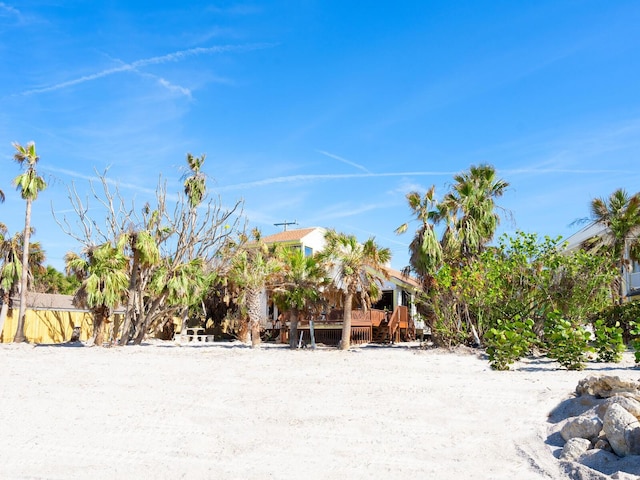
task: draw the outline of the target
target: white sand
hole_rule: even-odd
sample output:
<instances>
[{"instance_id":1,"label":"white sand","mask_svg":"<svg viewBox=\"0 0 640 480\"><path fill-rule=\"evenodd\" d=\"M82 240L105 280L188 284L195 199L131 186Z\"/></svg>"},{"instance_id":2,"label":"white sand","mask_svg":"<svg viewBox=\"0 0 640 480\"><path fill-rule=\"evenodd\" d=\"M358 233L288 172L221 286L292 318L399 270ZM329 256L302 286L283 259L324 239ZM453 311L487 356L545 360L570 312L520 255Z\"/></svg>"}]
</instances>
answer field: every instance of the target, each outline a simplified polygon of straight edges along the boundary
<instances>
[{"instance_id":1,"label":"white sand","mask_svg":"<svg viewBox=\"0 0 640 480\"><path fill-rule=\"evenodd\" d=\"M410 348L369 346L346 352L329 349L293 351L272 344L256 351L239 344L210 344L198 347L160 343L146 346L108 349L17 345L0 345L0 393L2 400L0 478L93 479L176 479L378 479L522 479L561 478L549 446L545 445L547 414L573 391L578 381L590 373L616 374L635 380L638 376L630 356L620 365L592 364L584 372L569 372L544 359L520 362L512 372L495 372L477 355Z\"/></svg>"}]
</instances>

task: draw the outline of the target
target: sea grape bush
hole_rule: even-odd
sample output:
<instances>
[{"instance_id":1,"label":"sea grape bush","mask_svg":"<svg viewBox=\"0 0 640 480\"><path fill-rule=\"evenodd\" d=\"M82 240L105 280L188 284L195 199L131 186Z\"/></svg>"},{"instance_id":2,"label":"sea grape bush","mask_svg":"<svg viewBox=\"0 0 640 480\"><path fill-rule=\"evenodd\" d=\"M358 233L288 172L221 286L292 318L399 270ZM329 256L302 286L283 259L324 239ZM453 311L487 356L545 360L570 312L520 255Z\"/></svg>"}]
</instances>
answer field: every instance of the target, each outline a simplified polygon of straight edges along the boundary
<instances>
[{"instance_id":1,"label":"sea grape bush","mask_svg":"<svg viewBox=\"0 0 640 480\"><path fill-rule=\"evenodd\" d=\"M622 359L622 353L625 349L623 337L623 331L618 322L611 326L607 325L604 320L600 319L593 323L595 339L593 343L597 356L598 361L603 362L620 362Z\"/></svg>"},{"instance_id":2,"label":"sea grape bush","mask_svg":"<svg viewBox=\"0 0 640 480\"><path fill-rule=\"evenodd\" d=\"M550 313L544 327L545 343L548 349L547 354L550 358L554 359L561 365L569 370L580 370L584 369L587 355L594 350L590 345L591 333L581 324L565 319L560 312L555 311Z\"/></svg>"},{"instance_id":3,"label":"sea grape bush","mask_svg":"<svg viewBox=\"0 0 640 480\"><path fill-rule=\"evenodd\" d=\"M534 322L530 319L521 319L517 316L513 321L503 320L498 321L496 327L490 329L485 335L486 349L491 367L496 370L508 370L510 365L530 352L532 346L536 341L536 336L533 331Z\"/></svg>"}]
</instances>

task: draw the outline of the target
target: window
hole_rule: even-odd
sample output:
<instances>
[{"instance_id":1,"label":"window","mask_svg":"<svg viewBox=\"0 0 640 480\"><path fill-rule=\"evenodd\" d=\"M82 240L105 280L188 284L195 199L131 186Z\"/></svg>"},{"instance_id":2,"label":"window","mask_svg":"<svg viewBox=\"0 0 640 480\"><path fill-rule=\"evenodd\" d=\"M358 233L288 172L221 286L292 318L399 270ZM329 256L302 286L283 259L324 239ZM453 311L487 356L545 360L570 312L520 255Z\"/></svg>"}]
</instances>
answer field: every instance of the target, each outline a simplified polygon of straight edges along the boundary
<instances>
[{"instance_id":1,"label":"window","mask_svg":"<svg viewBox=\"0 0 640 480\"><path fill-rule=\"evenodd\" d=\"M313 249L310 247L306 246L304 247L305 257L308 257L313 255Z\"/></svg>"}]
</instances>

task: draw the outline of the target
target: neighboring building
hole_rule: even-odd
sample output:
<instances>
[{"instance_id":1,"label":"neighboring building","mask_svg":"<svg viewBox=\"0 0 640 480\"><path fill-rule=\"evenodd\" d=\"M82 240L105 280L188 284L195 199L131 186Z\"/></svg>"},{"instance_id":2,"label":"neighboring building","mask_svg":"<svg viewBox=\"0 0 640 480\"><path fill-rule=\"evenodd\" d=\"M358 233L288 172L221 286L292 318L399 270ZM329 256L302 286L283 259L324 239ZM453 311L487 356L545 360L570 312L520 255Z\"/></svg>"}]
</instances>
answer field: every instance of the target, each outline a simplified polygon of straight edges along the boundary
<instances>
[{"instance_id":1,"label":"neighboring building","mask_svg":"<svg viewBox=\"0 0 640 480\"><path fill-rule=\"evenodd\" d=\"M602 235L606 231L606 227L597 223L592 223L574 234L567 239L567 250L571 251L580 248L587 239ZM625 269L623 281L625 287L627 299L640 295L640 263L633 261L630 267Z\"/></svg>"},{"instance_id":2,"label":"neighboring building","mask_svg":"<svg viewBox=\"0 0 640 480\"><path fill-rule=\"evenodd\" d=\"M321 227L313 227L304 229L288 230L271 235L262 238L262 241L268 245L275 244L280 244L295 249L301 249L305 254L305 256L310 256L322 250L326 244L325 239L325 235L327 230Z\"/></svg>"},{"instance_id":3,"label":"neighboring building","mask_svg":"<svg viewBox=\"0 0 640 480\"><path fill-rule=\"evenodd\" d=\"M74 327L78 329L79 339L85 341L90 337L93 331L93 318L88 310L75 307L73 303L73 296L68 295L27 292L27 308L25 314L25 334L27 341L31 343L48 344L62 343L70 340L74 331ZM4 343L13 341L17 327L17 319L20 305L19 298L15 298L5 321L0 339ZM112 327L119 325L124 311L119 309L112 316L112 321L105 326L105 338L109 338Z\"/></svg>"},{"instance_id":4,"label":"neighboring building","mask_svg":"<svg viewBox=\"0 0 640 480\"><path fill-rule=\"evenodd\" d=\"M420 284L414 279L386 266L385 273L389 278L383 282L381 299L368 311L354 310L352 317L352 343L365 343L371 341L384 341L414 338L416 325L414 321L416 310L414 303L415 295L420 289ZM323 250L325 243L325 235L327 230L321 227L290 230L267 236L262 239L267 245L280 244L304 251L306 255L312 255ZM341 334L342 310L331 310L314 321L316 337L320 343L338 343ZM271 303L265 294L263 298L263 309L264 313L263 328L279 330L281 317L277 307ZM302 319L299 326L305 341L309 342L309 319Z\"/></svg>"}]
</instances>

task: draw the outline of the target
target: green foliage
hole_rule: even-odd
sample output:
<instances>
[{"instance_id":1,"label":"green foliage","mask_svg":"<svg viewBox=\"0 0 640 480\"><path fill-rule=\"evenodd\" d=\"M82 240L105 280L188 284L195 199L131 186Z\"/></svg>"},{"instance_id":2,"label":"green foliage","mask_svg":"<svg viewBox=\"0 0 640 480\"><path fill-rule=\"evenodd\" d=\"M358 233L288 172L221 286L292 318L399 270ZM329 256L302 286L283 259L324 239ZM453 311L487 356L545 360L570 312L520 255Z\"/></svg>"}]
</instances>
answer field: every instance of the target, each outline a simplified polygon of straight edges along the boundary
<instances>
[{"instance_id":1,"label":"green foliage","mask_svg":"<svg viewBox=\"0 0 640 480\"><path fill-rule=\"evenodd\" d=\"M635 326L636 322L640 321L640 301L635 301L622 304L618 304L610 306L599 311L592 320L594 322L601 318L607 325L615 325L617 322L623 331L623 339L628 343L631 339L633 335L632 330L637 327Z\"/></svg>"},{"instance_id":2,"label":"green foliage","mask_svg":"<svg viewBox=\"0 0 640 480\"><path fill-rule=\"evenodd\" d=\"M546 322L544 328L545 339L549 357L556 360L564 367L570 370L580 370L584 369L588 353L593 351L589 344L591 335L582 325L565 319L560 312L554 311L549 314Z\"/></svg>"},{"instance_id":3,"label":"green foliage","mask_svg":"<svg viewBox=\"0 0 640 480\"><path fill-rule=\"evenodd\" d=\"M603 362L620 362L622 359L622 353L625 349L623 338L623 331L618 321L609 327L603 319L599 319L593 324L595 337L594 344L598 357L598 361Z\"/></svg>"},{"instance_id":4,"label":"green foliage","mask_svg":"<svg viewBox=\"0 0 640 480\"><path fill-rule=\"evenodd\" d=\"M36 270L34 273L34 290L39 292L59 294L72 295L80 288L81 282L76 276L70 275L66 275L60 272L50 265L42 270Z\"/></svg>"},{"instance_id":5,"label":"green foliage","mask_svg":"<svg viewBox=\"0 0 640 480\"><path fill-rule=\"evenodd\" d=\"M517 316L513 321L503 320L498 321L495 327L489 329L485 336L486 348L491 367L497 370L508 370L510 365L524 356L529 352L532 346L536 341L536 336L533 330L534 322L530 319L521 319Z\"/></svg>"},{"instance_id":6,"label":"green foliage","mask_svg":"<svg viewBox=\"0 0 640 480\"><path fill-rule=\"evenodd\" d=\"M630 345L634 350L635 363L640 363L640 323L632 322L632 327L630 332L633 337L630 342Z\"/></svg>"}]
</instances>

